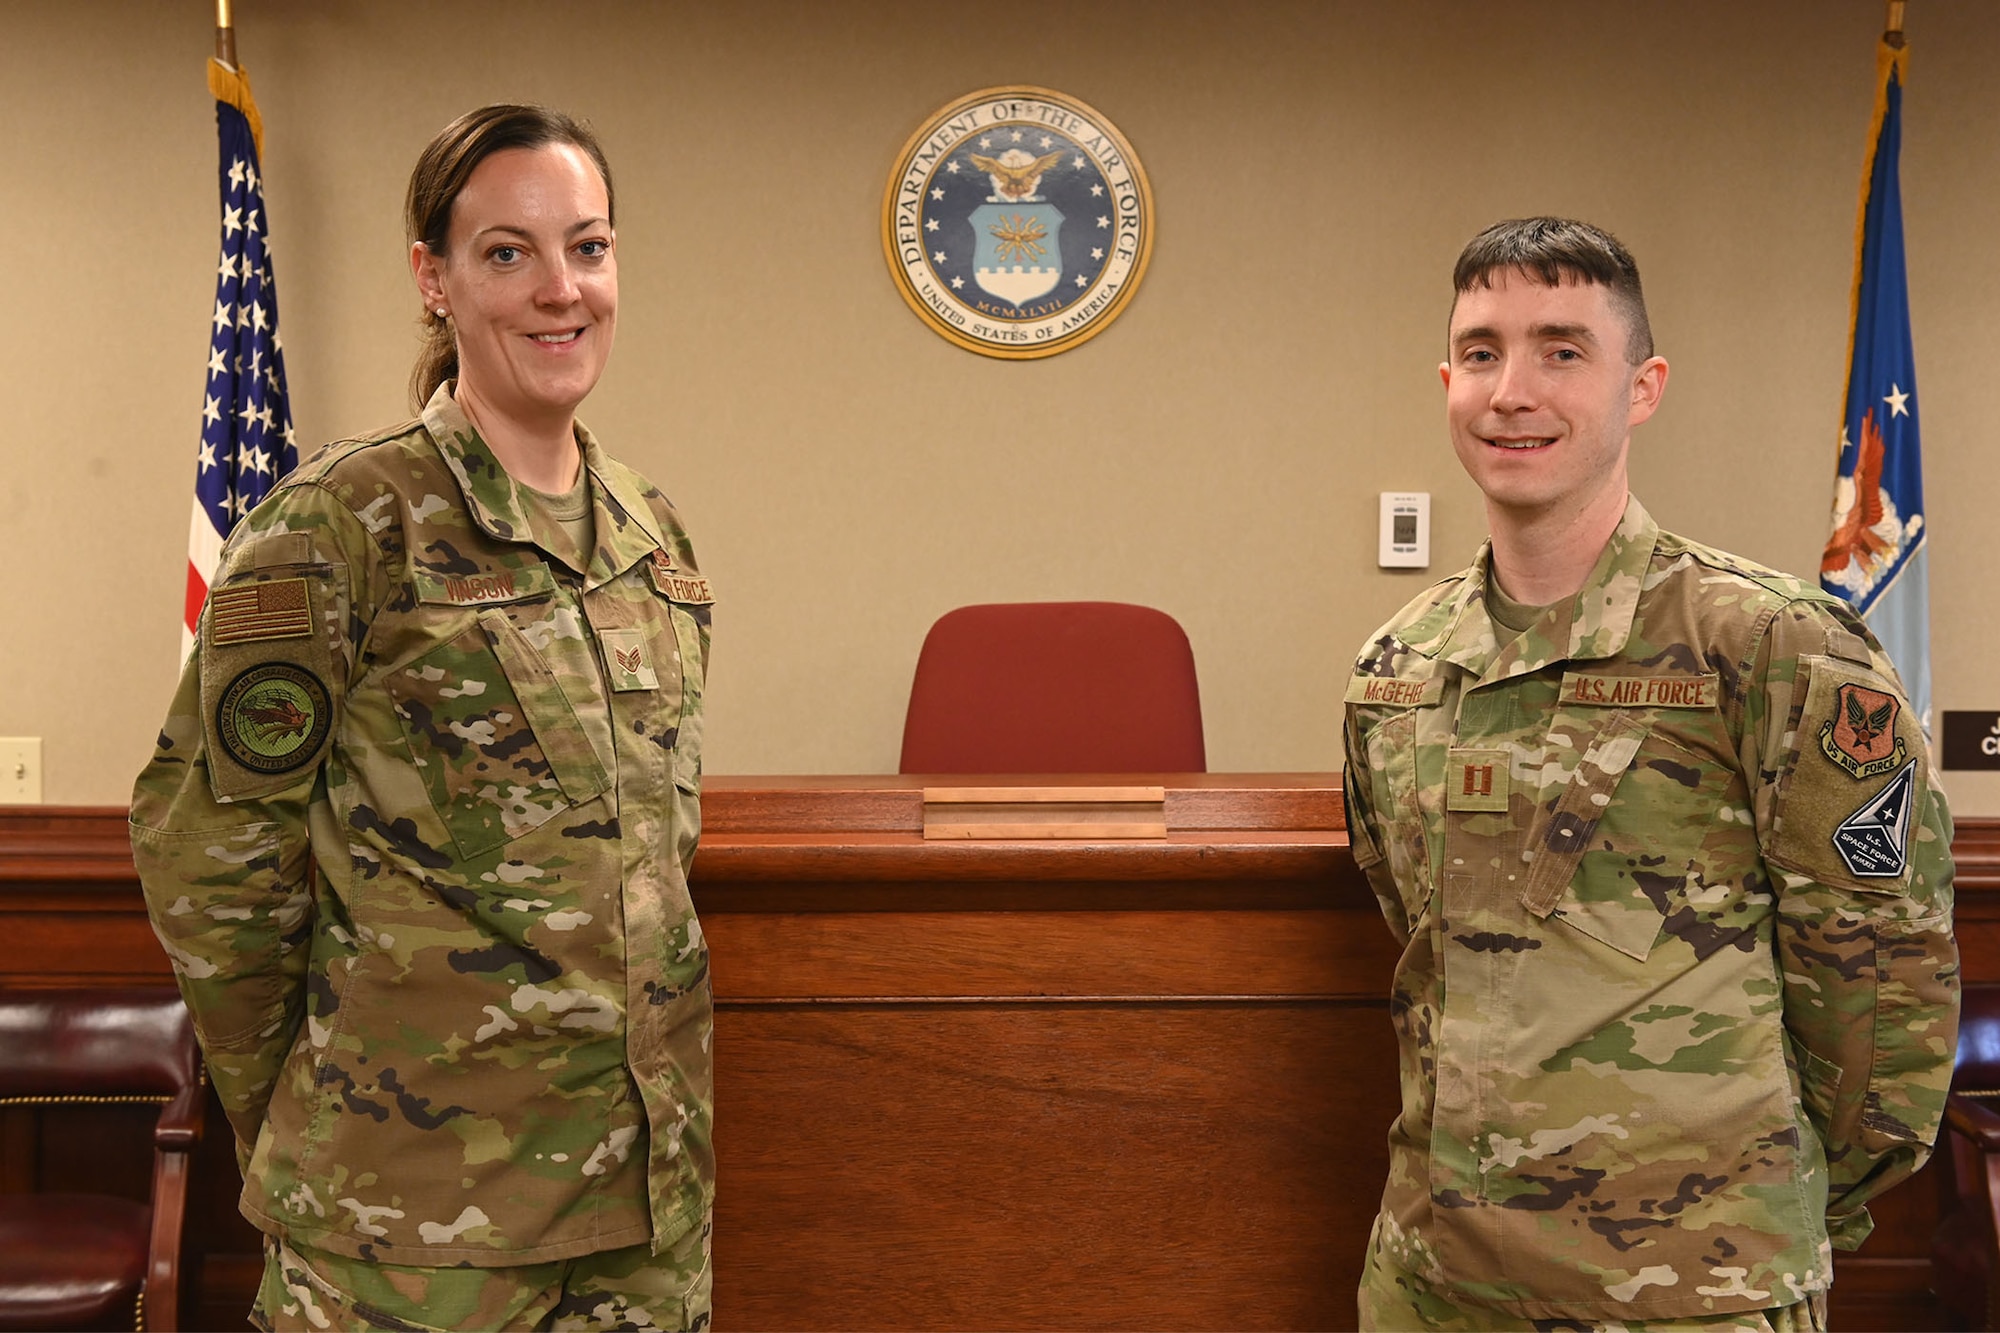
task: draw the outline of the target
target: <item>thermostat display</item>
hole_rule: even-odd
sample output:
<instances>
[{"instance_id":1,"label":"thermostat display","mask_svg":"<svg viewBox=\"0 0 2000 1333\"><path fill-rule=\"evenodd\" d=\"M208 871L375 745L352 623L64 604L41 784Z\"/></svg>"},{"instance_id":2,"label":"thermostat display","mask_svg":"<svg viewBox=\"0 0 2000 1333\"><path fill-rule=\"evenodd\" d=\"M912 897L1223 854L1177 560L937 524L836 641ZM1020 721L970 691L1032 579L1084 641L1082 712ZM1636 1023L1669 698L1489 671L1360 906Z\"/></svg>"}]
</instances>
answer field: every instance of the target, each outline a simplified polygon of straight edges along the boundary
<instances>
[{"instance_id":1,"label":"thermostat display","mask_svg":"<svg viewBox=\"0 0 2000 1333\"><path fill-rule=\"evenodd\" d=\"M1385 568L1423 568L1429 565L1429 519L1430 497L1427 493L1381 493L1378 565Z\"/></svg>"}]
</instances>

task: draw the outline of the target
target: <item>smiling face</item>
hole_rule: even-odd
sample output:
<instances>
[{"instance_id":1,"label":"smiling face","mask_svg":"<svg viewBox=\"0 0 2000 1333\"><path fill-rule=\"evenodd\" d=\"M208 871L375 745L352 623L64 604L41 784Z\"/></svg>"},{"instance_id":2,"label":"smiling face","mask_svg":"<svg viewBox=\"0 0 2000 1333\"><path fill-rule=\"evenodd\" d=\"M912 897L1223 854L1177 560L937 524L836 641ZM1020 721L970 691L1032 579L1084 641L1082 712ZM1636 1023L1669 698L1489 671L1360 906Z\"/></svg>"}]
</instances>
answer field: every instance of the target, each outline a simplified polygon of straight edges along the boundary
<instances>
[{"instance_id":1,"label":"smiling face","mask_svg":"<svg viewBox=\"0 0 2000 1333\"><path fill-rule=\"evenodd\" d=\"M412 249L412 265L427 306L449 312L459 355L458 401L479 421L531 434L567 433L576 407L598 382L611 350L616 323L617 273L606 183L584 151L567 144L494 152L474 169L452 206L448 239L441 256L419 242Z\"/></svg>"},{"instance_id":2,"label":"smiling face","mask_svg":"<svg viewBox=\"0 0 2000 1333\"><path fill-rule=\"evenodd\" d=\"M1447 419L1454 451L1485 498L1491 526L1525 526L1552 520L1570 526L1580 519L1616 521L1626 501L1626 460L1631 428L1651 416L1664 389L1668 365L1655 355L1635 366L1627 360L1628 326L1603 285L1574 282L1549 287L1519 269L1493 272L1490 286L1475 286L1458 296L1450 321L1450 358L1439 366L1447 391Z\"/></svg>"}]
</instances>

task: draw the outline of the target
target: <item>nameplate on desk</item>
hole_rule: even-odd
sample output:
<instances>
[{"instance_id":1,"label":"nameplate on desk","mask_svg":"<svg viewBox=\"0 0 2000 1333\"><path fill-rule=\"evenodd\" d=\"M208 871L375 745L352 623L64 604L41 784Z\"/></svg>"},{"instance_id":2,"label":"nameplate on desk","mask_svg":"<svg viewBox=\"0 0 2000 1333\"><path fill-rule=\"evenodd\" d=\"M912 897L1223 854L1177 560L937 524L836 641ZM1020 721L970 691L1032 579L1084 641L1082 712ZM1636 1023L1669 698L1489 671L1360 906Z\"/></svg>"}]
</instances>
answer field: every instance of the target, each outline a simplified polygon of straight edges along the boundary
<instances>
[{"instance_id":1,"label":"nameplate on desk","mask_svg":"<svg viewBox=\"0 0 2000 1333\"><path fill-rule=\"evenodd\" d=\"M1045 787L924 787L924 838L929 839L1163 839L1166 835L1164 786L1108 787L1051 786Z\"/></svg>"}]
</instances>

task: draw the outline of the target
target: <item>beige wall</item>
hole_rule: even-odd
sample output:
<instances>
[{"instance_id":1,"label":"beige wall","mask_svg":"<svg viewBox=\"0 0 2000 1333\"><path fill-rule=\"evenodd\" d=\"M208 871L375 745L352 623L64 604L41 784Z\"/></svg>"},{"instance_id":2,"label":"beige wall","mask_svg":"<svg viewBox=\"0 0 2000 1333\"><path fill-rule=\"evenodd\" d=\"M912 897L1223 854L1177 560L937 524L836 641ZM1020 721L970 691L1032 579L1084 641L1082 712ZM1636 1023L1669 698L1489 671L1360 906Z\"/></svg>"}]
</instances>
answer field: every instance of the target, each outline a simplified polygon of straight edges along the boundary
<instances>
[{"instance_id":1,"label":"beige wall","mask_svg":"<svg viewBox=\"0 0 2000 1333\"><path fill-rule=\"evenodd\" d=\"M422 141L458 110L491 99L549 100L593 119L620 175L621 345L585 419L681 504L719 589L710 771L879 771L894 768L909 674L925 627L948 607L981 599L1110 598L1162 605L1187 626L1200 664L1212 768L1336 768L1340 677L1360 637L1427 581L1461 565L1483 531L1476 497L1443 445L1437 377L1449 263L1466 237L1493 218L1545 210L1586 216L1620 233L1643 263L1672 389L1635 444L1635 485L1664 523L1771 564L1811 571L1825 530L1842 374L1853 222L1880 0L1685 0L1678 4L1073 1L1005 29L1003 12L911 1L543 4L535 0L240 0L239 36L267 124L269 204L297 431L312 443L400 416L416 317L397 218L404 177ZM10 308L0 330L7 429L0 478L0 735L44 736L49 802L122 802L170 694L216 235L206 4L0 1L1 235ZM893 291L880 248L880 197L894 152L931 109L966 90L1006 82L1038 82L1094 103L1143 155L1158 203L1158 240L1144 285L1118 324L1080 349L1040 363L995 362L952 347L919 323ZM1915 0L1904 183L1931 519L1939 707L2000 707L2000 619L1986 614L1996 473L1987 405L2000 297L2000 12L1990 5ZM1433 491L1435 560L1429 575L1374 568L1376 493ZM2000 779L1953 781L1960 812L2000 815Z\"/></svg>"}]
</instances>

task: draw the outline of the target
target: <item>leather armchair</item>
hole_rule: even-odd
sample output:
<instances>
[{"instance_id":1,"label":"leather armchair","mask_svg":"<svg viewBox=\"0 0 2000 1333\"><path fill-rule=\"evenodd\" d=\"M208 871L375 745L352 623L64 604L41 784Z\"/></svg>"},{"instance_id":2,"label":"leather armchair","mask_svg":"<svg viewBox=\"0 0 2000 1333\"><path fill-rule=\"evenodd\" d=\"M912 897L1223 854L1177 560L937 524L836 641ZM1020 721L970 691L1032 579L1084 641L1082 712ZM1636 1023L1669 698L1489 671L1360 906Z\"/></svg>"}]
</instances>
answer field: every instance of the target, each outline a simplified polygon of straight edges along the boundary
<instances>
[{"instance_id":1,"label":"leather armchair","mask_svg":"<svg viewBox=\"0 0 2000 1333\"><path fill-rule=\"evenodd\" d=\"M135 1327L169 1332L179 1328L180 1254L191 1158L201 1131L206 1096L192 1024L177 992L169 987L66 991L0 991L0 1106L23 1107L133 1103L157 1104L150 1205L104 1194L49 1192L0 1194L0 1329L49 1329L103 1326L126 1310Z\"/></svg>"}]
</instances>

